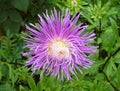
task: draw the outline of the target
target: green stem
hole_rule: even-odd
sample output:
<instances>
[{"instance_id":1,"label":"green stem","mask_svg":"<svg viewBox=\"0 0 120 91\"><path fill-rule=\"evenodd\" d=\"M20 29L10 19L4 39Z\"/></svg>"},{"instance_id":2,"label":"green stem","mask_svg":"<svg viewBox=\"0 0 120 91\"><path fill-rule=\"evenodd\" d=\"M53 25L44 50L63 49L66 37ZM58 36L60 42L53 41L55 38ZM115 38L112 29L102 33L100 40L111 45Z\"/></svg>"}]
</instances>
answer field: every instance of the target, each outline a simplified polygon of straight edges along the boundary
<instances>
[{"instance_id":1,"label":"green stem","mask_svg":"<svg viewBox=\"0 0 120 91\"><path fill-rule=\"evenodd\" d=\"M11 64L23 66L25 64L20 63L8 62L4 61L6 62L0 61L3 63Z\"/></svg>"},{"instance_id":2,"label":"green stem","mask_svg":"<svg viewBox=\"0 0 120 91\"><path fill-rule=\"evenodd\" d=\"M107 64L107 62L108 64L110 59L112 59L110 58L117 54L120 50L120 46L115 52L108 57L106 61L102 67L101 71L99 72L102 72L104 75L107 81L108 82L109 82L111 86L116 90L114 91L119 91L117 87L115 86L114 85L114 84L110 82L110 80L104 71L103 71L105 67Z\"/></svg>"},{"instance_id":3,"label":"green stem","mask_svg":"<svg viewBox=\"0 0 120 91\"><path fill-rule=\"evenodd\" d=\"M108 63L110 62L108 62L111 58L112 57L117 54L120 50L120 46L116 51L107 58L106 61L103 66L101 70L102 72L107 64Z\"/></svg>"},{"instance_id":4,"label":"green stem","mask_svg":"<svg viewBox=\"0 0 120 91\"><path fill-rule=\"evenodd\" d=\"M101 31L101 19L99 19L99 23L98 34L98 39L100 37ZM100 61L101 49L101 44L99 44L99 59Z\"/></svg>"},{"instance_id":5,"label":"green stem","mask_svg":"<svg viewBox=\"0 0 120 91\"><path fill-rule=\"evenodd\" d=\"M105 72L103 72L104 75L107 81L108 82L109 82L112 87L113 87L115 91L119 91L119 89L115 86L113 86L115 85L111 83Z\"/></svg>"}]
</instances>

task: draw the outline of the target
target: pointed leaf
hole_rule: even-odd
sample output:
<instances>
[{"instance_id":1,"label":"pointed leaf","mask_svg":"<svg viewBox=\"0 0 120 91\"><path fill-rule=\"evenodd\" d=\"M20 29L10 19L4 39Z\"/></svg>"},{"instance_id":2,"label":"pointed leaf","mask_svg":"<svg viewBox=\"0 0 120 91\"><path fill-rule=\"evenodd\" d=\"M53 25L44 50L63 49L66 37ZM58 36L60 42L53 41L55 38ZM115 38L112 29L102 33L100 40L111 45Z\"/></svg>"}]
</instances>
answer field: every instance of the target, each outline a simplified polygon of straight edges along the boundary
<instances>
[{"instance_id":1,"label":"pointed leaf","mask_svg":"<svg viewBox=\"0 0 120 91\"><path fill-rule=\"evenodd\" d=\"M26 13L28 8L29 2L29 0L13 0L12 3L13 6L19 10L20 10Z\"/></svg>"},{"instance_id":2,"label":"pointed leaf","mask_svg":"<svg viewBox=\"0 0 120 91\"><path fill-rule=\"evenodd\" d=\"M35 82L33 78L29 76L28 79L28 83L32 91L37 91L37 88Z\"/></svg>"}]
</instances>

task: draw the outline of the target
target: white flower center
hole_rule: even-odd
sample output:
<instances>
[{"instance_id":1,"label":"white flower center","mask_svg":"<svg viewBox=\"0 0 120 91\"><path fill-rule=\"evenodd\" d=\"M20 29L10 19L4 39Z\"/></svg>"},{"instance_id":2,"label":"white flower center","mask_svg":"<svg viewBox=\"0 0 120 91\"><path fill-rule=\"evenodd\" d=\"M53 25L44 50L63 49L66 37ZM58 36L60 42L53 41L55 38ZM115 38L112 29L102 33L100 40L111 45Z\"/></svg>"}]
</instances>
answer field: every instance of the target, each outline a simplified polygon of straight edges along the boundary
<instances>
[{"instance_id":1,"label":"white flower center","mask_svg":"<svg viewBox=\"0 0 120 91\"><path fill-rule=\"evenodd\" d=\"M54 38L56 39L51 40L49 44L48 45L48 51L49 55L50 55L54 58L61 59L65 59L69 58L69 49L68 42L64 40L59 38Z\"/></svg>"}]
</instances>

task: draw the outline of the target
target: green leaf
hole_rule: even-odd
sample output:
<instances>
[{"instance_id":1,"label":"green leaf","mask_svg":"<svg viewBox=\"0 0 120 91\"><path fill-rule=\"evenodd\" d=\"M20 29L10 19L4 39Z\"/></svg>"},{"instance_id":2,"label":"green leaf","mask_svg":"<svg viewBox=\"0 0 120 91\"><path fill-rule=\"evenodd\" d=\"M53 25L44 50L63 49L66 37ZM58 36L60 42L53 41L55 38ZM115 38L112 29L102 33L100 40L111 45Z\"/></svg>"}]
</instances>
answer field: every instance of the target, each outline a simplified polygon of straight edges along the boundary
<instances>
[{"instance_id":1,"label":"green leaf","mask_svg":"<svg viewBox=\"0 0 120 91\"><path fill-rule=\"evenodd\" d=\"M111 29L113 28L109 27L102 33L101 37L102 41L102 48L106 50L106 51L110 53L111 52L115 49L114 48L116 41L115 36L116 36L114 32L115 31Z\"/></svg>"},{"instance_id":2,"label":"green leaf","mask_svg":"<svg viewBox=\"0 0 120 91\"><path fill-rule=\"evenodd\" d=\"M97 40L97 44L100 44L102 41L103 40L99 37Z\"/></svg>"},{"instance_id":3,"label":"green leaf","mask_svg":"<svg viewBox=\"0 0 120 91\"><path fill-rule=\"evenodd\" d=\"M57 85L57 86L53 88L53 91L60 91L62 87L61 85Z\"/></svg>"},{"instance_id":4,"label":"green leaf","mask_svg":"<svg viewBox=\"0 0 120 91\"><path fill-rule=\"evenodd\" d=\"M26 13L28 8L29 2L29 0L13 0L12 3L13 6L19 10L25 12Z\"/></svg>"},{"instance_id":5,"label":"green leaf","mask_svg":"<svg viewBox=\"0 0 120 91\"><path fill-rule=\"evenodd\" d=\"M46 0L45 3L54 4L55 4L60 0Z\"/></svg>"},{"instance_id":6,"label":"green leaf","mask_svg":"<svg viewBox=\"0 0 120 91\"><path fill-rule=\"evenodd\" d=\"M0 64L0 81L2 77L2 72L1 68L2 68Z\"/></svg>"},{"instance_id":7,"label":"green leaf","mask_svg":"<svg viewBox=\"0 0 120 91\"><path fill-rule=\"evenodd\" d=\"M104 71L108 77L110 79L113 75L114 77L114 75L117 70L116 66L113 61L113 58L111 58L105 67Z\"/></svg>"},{"instance_id":8,"label":"green leaf","mask_svg":"<svg viewBox=\"0 0 120 91\"><path fill-rule=\"evenodd\" d=\"M1 68L1 70L3 77L4 75L7 79L9 77L8 73L9 75L8 71L9 69L7 65L6 64L2 64L1 66L0 64Z\"/></svg>"},{"instance_id":9,"label":"green leaf","mask_svg":"<svg viewBox=\"0 0 120 91\"><path fill-rule=\"evenodd\" d=\"M32 91L37 91L37 88L34 80L30 75L28 78L28 83Z\"/></svg>"},{"instance_id":10,"label":"green leaf","mask_svg":"<svg viewBox=\"0 0 120 91\"><path fill-rule=\"evenodd\" d=\"M3 50L1 48L0 51L0 56L2 56L5 60L6 58L6 62L8 60Z\"/></svg>"},{"instance_id":11,"label":"green leaf","mask_svg":"<svg viewBox=\"0 0 120 91\"><path fill-rule=\"evenodd\" d=\"M120 84L119 86L120 82L120 65L119 65L117 73L117 79L118 77L117 84L117 88L118 86L120 91Z\"/></svg>"},{"instance_id":12,"label":"green leaf","mask_svg":"<svg viewBox=\"0 0 120 91\"><path fill-rule=\"evenodd\" d=\"M53 83L54 79L50 76L51 77L47 77L41 76L40 81L45 87L45 88L48 87L53 87L54 85L54 81Z\"/></svg>"},{"instance_id":13,"label":"green leaf","mask_svg":"<svg viewBox=\"0 0 120 91\"><path fill-rule=\"evenodd\" d=\"M118 41L119 43L120 41L119 32L117 24L115 20L111 18L110 19L112 30L115 30L113 31L116 36L115 37Z\"/></svg>"},{"instance_id":14,"label":"green leaf","mask_svg":"<svg viewBox=\"0 0 120 91\"><path fill-rule=\"evenodd\" d=\"M9 13L10 19L15 22L22 22L22 18L19 12L15 10L11 10Z\"/></svg>"},{"instance_id":15,"label":"green leaf","mask_svg":"<svg viewBox=\"0 0 120 91\"><path fill-rule=\"evenodd\" d=\"M106 62L104 60L100 60L95 62L94 61L93 65L90 65L92 66L88 69L86 70L90 73L88 74L94 74L98 72L100 66Z\"/></svg>"},{"instance_id":16,"label":"green leaf","mask_svg":"<svg viewBox=\"0 0 120 91\"><path fill-rule=\"evenodd\" d=\"M120 64L117 70L112 78L112 82L111 80L112 84L114 84L114 86L118 88L120 91Z\"/></svg>"},{"instance_id":17,"label":"green leaf","mask_svg":"<svg viewBox=\"0 0 120 91\"><path fill-rule=\"evenodd\" d=\"M8 20L4 22L3 27L4 25L4 30L7 31L11 31L11 33L17 33L18 32L20 28L20 24L10 20L9 18Z\"/></svg>"},{"instance_id":18,"label":"green leaf","mask_svg":"<svg viewBox=\"0 0 120 91\"><path fill-rule=\"evenodd\" d=\"M114 91L113 87L110 85L111 84L106 81L102 80L98 81L94 80L94 89L90 91Z\"/></svg>"},{"instance_id":19,"label":"green leaf","mask_svg":"<svg viewBox=\"0 0 120 91\"><path fill-rule=\"evenodd\" d=\"M6 20L8 16L7 12L3 10L4 11L0 11L0 23L2 23Z\"/></svg>"},{"instance_id":20,"label":"green leaf","mask_svg":"<svg viewBox=\"0 0 120 91\"><path fill-rule=\"evenodd\" d=\"M28 91L21 85L19 86L20 90L21 91Z\"/></svg>"},{"instance_id":21,"label":"green leaf","mask_svg":"<svg viewBox=\"0 0 120 91\"><path fill-rule=\"evenodd\" d=\"M47 77L44 75L43 74L40 78L40 80L37 85L38 91L44 91L42 90L49 91L47 90L54 91L60 91L61 87L62 88L61 84L58 80L51 76Z\"/></svg>"},{"instance_id":22,"label":"green leaf","mask_svg":"<svg viewBox=\"0 0 120 91\"><path fill-rule=\"evenodd\" d=\"M38 5L42 6L41 5L43 4L44 0L38 0Z\"/></svg>"},{"instance_id":23,"label":"green leaf","mask_svg":"<svg viewBox=\"0 0 120 91\"><path fill-rule=\"evenodd\" d=\"M8 83L0 85L0 91L17 91Z\"/></svg>"},{"instance_id":24,"label":"green leaf","mask_svg":"<svg viewBox=\"0 0 120 91\"><path fill-rule=\"evenodd\" d=\"M80 86L85 89L91 89L93 86L93 82L92 82L88 80L83 80L81 81L80 82ZM78 86L78 88L79 88L79 87ZM84 90L83 89L83 91L84 91Z\"/></svg>"},{"instance_id":25,"label":"green leaf","mask_svg":"<svg viewBox=\"0 0 120 91\"><path fill-rule=\"evenodd\" d=\"M46 90L44 91L51 91L49 87L48 87L44 89Z\"/></svg>"},{"instance_id":26,"label":"green leaf","mask_svg":"<svg viewBox=\"0 0 120 91\"><path fill-rule=\"evenodd\" d=\"M116 63L120 64L120 52L118 52L114 57L114 59L113 59L115 63Z\"/></svg>"},{"instance_id":27,"label":"green leaf","mask_svg":"<svg viewBox=\"0 0 120 91\"><path fill-rule=\"evenodd\" d=\"M43 84L39 81L37 85L37 91L43 91L44 87Z\"/></svg>"},{"instance_id":28,"label":"green leaf","mask_svg":"<svg viewBox=\"0 0 120 91\"><path fill-rule=\"evenodd\" d=\"M105 76L104 78L104 74L100 73L99 73L95 76L96 80L102 81L100 80L104 80Z\"/></svg>"}]
</instances>

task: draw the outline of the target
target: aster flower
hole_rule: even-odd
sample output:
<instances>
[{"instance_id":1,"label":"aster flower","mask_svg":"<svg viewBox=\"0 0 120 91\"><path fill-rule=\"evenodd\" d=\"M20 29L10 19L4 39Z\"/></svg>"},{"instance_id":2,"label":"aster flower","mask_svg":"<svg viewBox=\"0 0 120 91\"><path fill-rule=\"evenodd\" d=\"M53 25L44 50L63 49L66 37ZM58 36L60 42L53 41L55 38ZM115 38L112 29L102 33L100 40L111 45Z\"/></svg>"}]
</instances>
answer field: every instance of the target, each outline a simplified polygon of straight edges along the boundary
<instances>
[{"instance_id":1,"label":"aster flower","mask_svg":"<svg viewBox=\"0 0 120 91\"><path fill-rule=\"evenodd\" d=\"M78 20L80 15L78 14L76 14L72 17L70 17L70 13L69 10L66 10L66 12L62 11L62 14L57 12L55 8L52 12L51 10L51 15L49 16L47 12L47 10L45 14L43 14L44 18L40 15L38 15L40 20L39 19L39 24L41 25L37 26L35 25L30 23L30 26L25 25L27 26L26 27L29 32L29 34L25 34L27 38L25 38L25 40L27 43L27 45L23 48L29 48L30 51L22 54L25 56L31 55L31 56L28 60L25 65L27 66L31 66L31 68L33 71L33 73L41 69L41 76L44 72L47 75L57 76L59 78L63 80L64 78L64 76L66 76L68 80L72 80L71 75L75 75L75 77L77 73L76 70L77 70L80 72L82 72L80 68L80 67L87 68L94 62L88 58L87 54L93 54L97 52L94 49L98 47L94 46L88 46L89 43L93 42L93 41L95 38L95 34L92 32L83 34L84 30L86 29L87 25L83 25L82 23L78 24L79 25L76 24Z\"/></svg>"}]
</instances>

